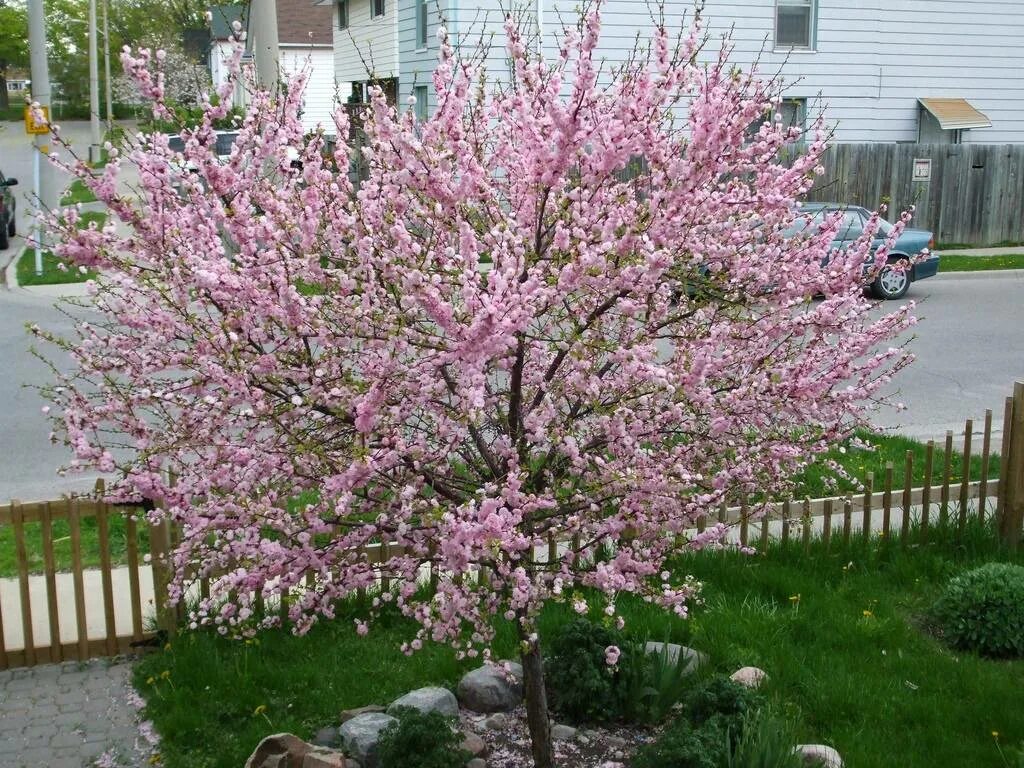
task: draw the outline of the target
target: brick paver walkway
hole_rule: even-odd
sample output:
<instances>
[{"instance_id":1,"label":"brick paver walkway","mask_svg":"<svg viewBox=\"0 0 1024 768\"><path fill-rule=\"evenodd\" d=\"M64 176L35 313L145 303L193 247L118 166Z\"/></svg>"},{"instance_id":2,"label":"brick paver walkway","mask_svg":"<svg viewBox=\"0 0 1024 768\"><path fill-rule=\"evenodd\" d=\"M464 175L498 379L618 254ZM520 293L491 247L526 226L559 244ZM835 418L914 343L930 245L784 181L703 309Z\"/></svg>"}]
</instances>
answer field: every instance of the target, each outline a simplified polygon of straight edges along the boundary
<instances>
[{"instance_id":1,"label":"brick paver walkway","mask_svg":"<svg viewBox=\"0 0 1024 768\"><path fill-rule=\"evenodd\" d=\"M124 660L97 659L84 663L74 662L0 671L0 763L5 768L81 768L94 765L103 754L117 757L116 766L131 768L149 763L143 755L135 708L129 703L131 664Z\"/></svg>"}]
</instances>

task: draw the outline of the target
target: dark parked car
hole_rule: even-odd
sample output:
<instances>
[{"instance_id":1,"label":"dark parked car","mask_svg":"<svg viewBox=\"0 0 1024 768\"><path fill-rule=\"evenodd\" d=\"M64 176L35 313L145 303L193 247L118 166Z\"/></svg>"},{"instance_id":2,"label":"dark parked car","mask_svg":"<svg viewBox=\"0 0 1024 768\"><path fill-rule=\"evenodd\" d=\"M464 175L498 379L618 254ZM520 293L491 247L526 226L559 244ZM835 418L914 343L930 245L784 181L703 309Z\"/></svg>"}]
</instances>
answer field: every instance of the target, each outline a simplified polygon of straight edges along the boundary
<instances>
[{"instance_id":1,"label":"dark parked car","mask_svg":"<svg viewBox=\"0 0 1024 768\"><path fill-rule=\"evenodd\" d=\"M934 245L932 232L907 228L900 234L887 258L887 265L874 276L869 285L873 294L879 299L899 299L905 295L911 282L933 276L938 272L939 256L930 252L927 257L914 263L913 258L926 248L931 249ZM868 210L860 207L831 203L806 203L800 208L801 213L811 217L811 223L824 221L826 217L842 211L843 219L832 244L832 248L846 248L860 237L871 214ZM891 232L893 225L883 219L875 235L873 251L880 247ZM788 233L794 236L807 226L806 221L800 220ZM908 269L899 268L900 262L911 263ZM873 264L866 264L865 271L871 270Z\"/></svg>"},{"instance_id":2,"label":"dark parked car","mask_svg":"<svg viewBox=\"0 0 1024 768\"><path fill-rule=\"evenodd\" d=\"M9 238L16 234L16 200L10 188L18 183L17 179L5 177L0 171L0 251L9 247Z\"/></svg>"}]
</instances>

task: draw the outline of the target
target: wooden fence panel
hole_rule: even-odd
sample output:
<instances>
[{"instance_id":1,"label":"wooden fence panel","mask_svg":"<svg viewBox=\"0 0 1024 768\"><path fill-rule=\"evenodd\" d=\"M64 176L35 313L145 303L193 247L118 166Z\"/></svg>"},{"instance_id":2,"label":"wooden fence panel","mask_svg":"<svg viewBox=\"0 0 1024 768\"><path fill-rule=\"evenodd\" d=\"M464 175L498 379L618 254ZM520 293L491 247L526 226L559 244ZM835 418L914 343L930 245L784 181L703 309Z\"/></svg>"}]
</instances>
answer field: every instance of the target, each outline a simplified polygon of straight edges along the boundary
<instances>
[{"instance_id":1,"label":"wooden fence panel","mask_svg":"<svg viewBox=\"0 0 1024 768\"><path fill-rule=\"evenodd\" d=\"M893 216L916 205L914 227L932 230L938 243L989 244L1024 241L1024 145L873 144L832 144L823 158L824 173L808 196L813 201L850 203L874 209L885 202ZM931 175L928 181L913 181L913 171L915 159L931 160Z\"/></svg>"}]
</instances>

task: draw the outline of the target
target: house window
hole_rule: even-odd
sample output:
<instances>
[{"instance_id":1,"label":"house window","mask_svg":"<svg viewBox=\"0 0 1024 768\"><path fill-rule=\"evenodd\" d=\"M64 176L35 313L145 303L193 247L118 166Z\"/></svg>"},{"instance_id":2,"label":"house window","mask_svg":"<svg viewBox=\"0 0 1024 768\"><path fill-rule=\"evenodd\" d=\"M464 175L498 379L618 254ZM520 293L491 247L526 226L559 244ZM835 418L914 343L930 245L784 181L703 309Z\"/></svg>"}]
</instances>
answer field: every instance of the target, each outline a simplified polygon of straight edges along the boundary
<instances>
[{"instance_id":1,"label":"house window","mask_svg":"<svg viewBox=\"0 0 1024 768\"><path fill-rule=\"evenodd\" d=\"M349 0L338 0L337 4L338 12L338 29L347 29L349 25Z\"/></svg>"},{"instance_id":2,"label":"house window","mask_svg":"<svg viewBox=\"0 0 1024 768\"><path fill-rule=\"evenodd\" d=\"M775 31L775 47L779 49L813 49L815 44L815 10L816 0L776 0Z\"/></svg>"},{"instance_id":3,"label":"house window","mask_svg":"<svg viewBox=\"0 0 1024 768\"><path fill-rule=\"evenodd\" d=\"M416 0L416 44L418 49L425 49L427 46L427 0Z\"/></svg>"},{"instance_id":4,"label":"house window","mask_svg":"<svg viewBox=\"0 0 1024 768\"><path fill-rule=\"evenodd\" d=\"M385 15L385 0L371 0L372 4L371 16L375 18L380 17Z\"/></svg>"},{"instance_id":5,"label":"house window","mask_svg":"<svg viewBox=\"0 0 1024 768\"><path fill-rule=\"evenodd\" d=\"M426 122L428 115L428 91L427 86L423 85L414 86L413 93L416 100L415 107L415 115L418 122Z\"/></svg>"},{"instance_id":6,"label":"house window","mask_svg":"<svg viewBox=\"0 0 1024 768\"><path fill-rule=\"evenodd\" d=\"M802 130L805 126L806 116L806 99L802 98L792 98L790 99L784 99L781 104L779 110L782 120L782 127L787 128L796 127Z\"/></svg>"}]
</instances>

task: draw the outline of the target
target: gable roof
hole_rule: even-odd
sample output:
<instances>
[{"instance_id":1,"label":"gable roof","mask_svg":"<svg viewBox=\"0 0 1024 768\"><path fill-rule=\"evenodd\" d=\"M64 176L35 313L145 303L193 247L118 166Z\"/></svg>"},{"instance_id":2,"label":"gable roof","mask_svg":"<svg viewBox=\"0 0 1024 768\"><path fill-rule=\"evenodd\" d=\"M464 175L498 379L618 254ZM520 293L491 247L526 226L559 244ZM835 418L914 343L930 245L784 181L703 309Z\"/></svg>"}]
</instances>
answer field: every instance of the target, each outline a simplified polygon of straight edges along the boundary
<instances>
[{"instance_id":1,"label":"gable roof","mask_svg":"<svg viewBox=\"0 0 1024 768\"><path fill-rule=\"evenodd\" d=\"M332 20L333 14L331 6L314 6L314 0L276 0L279 45L302 45L333 46ZM229 40L232 36L232 25L234 21L241 21L243 28L247 25L248 3L212 6L208 10L212 14L211 29L211 37L215 40Z\"/></svg>"},{"instance_id":2,"label":"gable roof","mask_svg":"<svg viewBox=\"0 0 1024 768\"><path fill-rule=\"evenodd\" d=\"M333 33L332 26L333 12L331 7L314 5L314 0L276 0L279 44L288 45L304 45L333 46Z\"/></svg>"}]
</instances>

